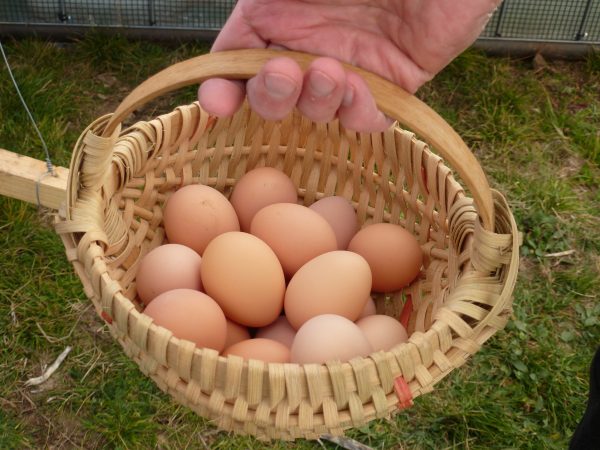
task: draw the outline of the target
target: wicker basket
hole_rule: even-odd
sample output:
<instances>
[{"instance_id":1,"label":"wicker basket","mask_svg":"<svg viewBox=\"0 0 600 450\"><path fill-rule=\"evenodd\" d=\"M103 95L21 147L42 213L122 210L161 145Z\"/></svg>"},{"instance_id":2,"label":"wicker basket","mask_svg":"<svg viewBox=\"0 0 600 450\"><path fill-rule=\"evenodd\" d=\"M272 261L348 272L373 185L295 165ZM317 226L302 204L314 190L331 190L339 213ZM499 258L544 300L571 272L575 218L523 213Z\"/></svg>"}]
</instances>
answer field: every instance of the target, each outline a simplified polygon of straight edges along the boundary
<instances>
[{"instance_id":1,"label":"wicker basket","mask_svg":"<svg viewBox=\"0 0 600 450\"><path fill-rule=\"evenodd\" d=\"M382 111L418 134L425 142L396 126L383 133L359 134L342 129L338 122L314 123L295 112L280 122L266 122L245 107L231 118L217 119L202 111L198 104L178 107L170 113L121 131L121 121L135 108L161 94L215 76L245 79L251 77L269 58L285 54L261 49L207 54L172 66L138 86L112 114L98 119L83 132L72 154L66 215L56 224L67 254L97 310L129 357L168 394L225 430L277 439L315 438L324 433L336 434L412 405L412 399L433 389L435 384L477 352L488 338L505 326L511 313L512 294L518 268L518 231L504 197L490 189L480 165L451 127L426 105L385 80L355 68L367 81ZM138 262L149 250L163 243L162 208L169 195L182 186L192 183L208 184L228 195L235 183L245 172L259 166L274 166L289 175L297 187L300 198L307 205L327 195L342 195L352 201L361 222L397 222L417 236L426 258L421 276L404 291L378 296L377 311L399 318L409 328L409 342L350 362L300 365L245 361L236 356L222 357L214 350L198 348L191 342L179 340L142 313L136 295L135 275ZM456 170L473 198L468 197L443 160ZM312 56L285 52L306 67ZM445 159L431 152L428 143Z\"/></svg>"}]
</instances>

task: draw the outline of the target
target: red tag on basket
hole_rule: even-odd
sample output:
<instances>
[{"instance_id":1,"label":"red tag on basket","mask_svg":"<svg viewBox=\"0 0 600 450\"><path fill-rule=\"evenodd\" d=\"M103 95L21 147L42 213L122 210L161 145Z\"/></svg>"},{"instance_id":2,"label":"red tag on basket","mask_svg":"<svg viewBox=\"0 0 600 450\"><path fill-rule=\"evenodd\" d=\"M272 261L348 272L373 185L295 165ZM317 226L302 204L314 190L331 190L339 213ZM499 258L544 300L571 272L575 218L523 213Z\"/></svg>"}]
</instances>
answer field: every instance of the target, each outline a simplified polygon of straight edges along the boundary
<instances>
[{"instance_id":1,"label":"red tag on basket","mask_svg":"<svg viewBox=\"0 0 600 450\"><path fill-rule=\"evenodd\" d=\"M207 120L205 131L209 131L213 127L217 120L217 117L211 115Z\"/></svg>"},{"instance_id":2,"label":"red tag on basket","mask_svg":"<svg viewBox=\"0 0 600 450\"><path fill-rule=\"evenodd\" d=\"M104 311L101 312L101 316L108 324L112 324L113 320L111 316L107 313Z\"/></svg>"},{"instance_id":3,"label":"red tag on basket","mask_svg":"<svg viewBox=\"0 0 600 450\"><path fill-rule=\"evenodd\" d=\"M397 376L394 382L394 386L395 392L399 400L398 405L398 409L405 409L412 406L413 404L412 394L408 385L402 376Z\"/></svg>"},{"instance_id":4,"label":"red tag on basket","mask_svg":"<svg viewBox=\"0 0 600 450\"><path fill-rule=\"evenodd\" d=\"M399 320L400 322L404 327L406 329L408 328L408 324L410 316L411 315L413 310L412 299L410 294L406 294L407 299L403 307Z\"/></svg>"}]
</instances>

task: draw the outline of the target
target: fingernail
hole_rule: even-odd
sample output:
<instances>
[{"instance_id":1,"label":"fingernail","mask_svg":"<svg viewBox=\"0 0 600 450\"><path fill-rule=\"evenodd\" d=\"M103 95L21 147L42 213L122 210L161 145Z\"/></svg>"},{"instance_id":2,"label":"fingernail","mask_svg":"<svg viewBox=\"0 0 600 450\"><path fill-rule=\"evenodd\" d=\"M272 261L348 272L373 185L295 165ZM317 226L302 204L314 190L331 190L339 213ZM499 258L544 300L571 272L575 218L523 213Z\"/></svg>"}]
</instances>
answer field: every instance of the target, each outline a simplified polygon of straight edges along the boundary
<instances>
[{"instance_id":1,"label":"fingernail","mask_svg":"<svg viewBox=\"0 0 600 450\"><path fill-rule=\"evenodd\" d=\"M297 88L297 84L295 83L293 79L285 75L278 73L267 73L264 77L265 86L269 94L273 97L282 99L290 97L294 92Z\"/></svg>"},{"instance_id":2,"label":"fingernail","mask_svg":"<svg viewBox=\"0 0 600 450\"><path fill-rule=\"evenodd\" d=\"M309 79L309 84L312 91L317 97L325 97L332 93L336 89L336 84L334 80L329 76L323 72L315 70L310 72Z\"/></svg>"},{"instance_id":3,"label":"fingernail","mask_svg":"<svg viewBox=\"0 0 600 450\"><path fill-rule=\"evenodd\" d=\"M343 106L349 106L352 104L354 96L354 88L351 86L349 84L346 88L343 98L342 103Z\"/></svg>"}]
</instances>

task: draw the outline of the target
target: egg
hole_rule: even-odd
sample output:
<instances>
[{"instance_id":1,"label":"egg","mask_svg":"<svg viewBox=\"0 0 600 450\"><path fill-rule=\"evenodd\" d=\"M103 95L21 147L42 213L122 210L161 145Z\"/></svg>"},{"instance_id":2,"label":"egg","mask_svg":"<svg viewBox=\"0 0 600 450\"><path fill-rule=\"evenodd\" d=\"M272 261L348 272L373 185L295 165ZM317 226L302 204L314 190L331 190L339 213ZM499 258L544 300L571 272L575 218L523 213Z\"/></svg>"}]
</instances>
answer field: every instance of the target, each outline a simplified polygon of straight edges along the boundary
<instances>
[{"instance_id":1,"label":"egg","mask_svg":"<svg viewBox=\"0 0 600 450\"><path fill-rule=\"evenodd\" d=\"M266 362L286 363L290 362L290 349L286 346L274 340L259 338L255 338L242 341L235 344L226 349L223 353L223 356L232 355L236 355L246 359L254 359Z\"/></svg>"},{"instance_id":2,"label":"egg","mask_svg":"<svg viewBox=\"0 0 600 450\"><path fill-rule=\"evenodd\" d=\"M392 317L385 315L373 315L359 319L355 324L360 328L371 345L374 351L388 351L396 345L408 341L407 331L401 323Z\"/></svg>"},{"instance_id":3,"label":"egg","mask_svg":"<svg viewBox=\"0 0 600 450\"><path fill-rule=\"evenodd\" d=\"M363 310L358 318L359 319L376 314L376 306L374 300L369 296Z\"/></svg>"},{"instance_id":4,"label":"egg","mask_svg":"<svg viewBox=\"0 0 600 450\"><path fill-rule=\"evenodd\" d=\"M175 337L193 342L199 347L205 347L214 349L220 352L224 348L226 340L226 319L224 313L216 302L207 295L201 292L189 289L175 289L161 294L157 297L144 309L144 313L152 318L154 323L171 331Z\"/></svg>"},{"instance_id":5,"label":"egg","mask_svg":"<svg viewBox=\"0 0 600 450\"><path fill-rule=\"evenodd\" d=\"M285 277L281 266L275 254L268 245L255 236L242 232L229 232L220 235L211 241L204 251L201 268L201 277L205 292L219 304L228 318L242 325L253 327L262 327L276 320L281 313L285 288Z\"/></svg>"},{"instance_id":6,"label":"egg","mask_svg":"<svg viewBox=\"0 0 600 450\"><path fill-rule=\"evenodd\" d=\"M282 172L274 168L268 167L261 167L250 171L243 175L236 183L230 199L239 219L240 225L242 231L250 231L251 222L255 214L263 208L269 205L277 203L297 203L298 200L296 187L288 176Z\"/></svg>"},{"instance_id":7,"label":"egg","mask_svg":"<svg viewBox=\"0 0 600 450\"><path fill-rule=\"evenodd\" d=\"M234 209L225 196L215 189L204 185L188 185L174 192L168 199L164 211L164 225L166 234L170 243L178 243L189 247L201 255L210 241L220 234L231 231L239 231L239 222Z\"/></svg>"},{"instance_id":8,"label":"egg","mask_svg":"<svg viewBox=\"0 0 600 450\"><path fill-rule=\"evenodd\" d=\"M373 278L373 292L387 292L396 291L410 284L419 274L423 261L423 254L418 242L414 236L399 225L384 223L370 224L359 231L349 243L348 250L355 252L364 257L370 266Z\"/></svg>"},{"instance_id":9,"label":"egg","mask_svg":"<svg viewBox=\"0 0 600 450\"><path fill-rule=\"evenodd\" d=\"M369 297L372 279L368 263L360 255L347 251L336 250L316 257L300 268L290 281L285 295L284 308L287 319L294 328L298 329L307 321L313 317L324 314L336 314L347 318L352 321L356 320L362 312Z\"/></svg>"},{"instance_id":10,"label":"egg","mask_svg":"<svg viewBox=\"0 0 600 450\"><path fill-rule=\"evenodd\" d=\"M225 346L224 348L227 348L236 343L241 341L246 340L251 338L248 328L244 326L227 319L226 322L226 326L227 330Z\"/></svg>"},{"instance_id":11,"label":"egg","mask_svg":"<svg viewBox=\"0 0 600 450\"><path fill-rule=\"evenodd\" d=\"M266 242L273 250L279 259L286 275L290 277L303 265L317 256L337 249L337 243L335 234L327 221L317 213L304 206L290 203L278 203L266 207L257 212L251 223L251 233Z\"/></svg>"},{"instance_id":12,"label":"egg","mask_svg":"<svg viewBox=\"0 0 600 450\"><path fill-rule=\"evenodd\" d=\"M351 203L346 198L339 196L330 196L321 199L309 206L310 209L316 212L324 218L331 226L336 236L337 245L339 250L346 250L350 241L359 229L359 225L356 213Z\"/></svg>"},{"instance_id":13,"label":"egg","mask_svg":"<svg viewBox=\"0 0 600 450\"><path fill-rule=\"evenodd\" d=\"M156 297L164 292L175 289L182 288L201 290L202 286L200 273L201 257L194 250L179 244L166 244L153 249L142 258L139 264L136 275L136 286L138 294L143 303L147 305Z\"/></svg>"},{"instance_id":14,"label":"egg","mask_svg":"<svg viewBox=\"0 0 600 450\"><path fill-rule=\"evenodd\" d=\"M269 325L258 330L255 336L257 338L264 338L273 340L281 343L285 345L290 349L296 333L296 331L290 324L285 316L279 316L276 321Z\"/></svg>"},{"instance_id":15,"label":"egg","mask_svg":"<svg viewBox=\"0 0 600 450\"><path fill-rule=\"evenodd\" d=\"M344 362L356 357L364 357L372 353L372 348L364 334L356 324L344 317L331 314L327 314L314 317L307 321L298 331L291 348L291 362L300 364L309 363L323 363L334 360Z\"/></svg>"}]
</instances>

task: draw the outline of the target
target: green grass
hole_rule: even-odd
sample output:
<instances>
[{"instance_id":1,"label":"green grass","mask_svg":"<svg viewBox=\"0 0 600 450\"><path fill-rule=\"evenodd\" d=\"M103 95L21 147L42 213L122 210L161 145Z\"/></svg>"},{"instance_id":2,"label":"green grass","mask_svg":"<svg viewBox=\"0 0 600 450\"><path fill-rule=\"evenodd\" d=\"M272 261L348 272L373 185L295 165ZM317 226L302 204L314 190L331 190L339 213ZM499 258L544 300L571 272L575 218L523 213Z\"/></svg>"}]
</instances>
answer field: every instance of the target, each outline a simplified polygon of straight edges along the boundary
<instances>
[{"instance_id":1,"label":"green grass","mask_svg":"<svg viewBox=\"0 0 600 450\"><path fill-rule=\"evenodd\" d=\"M551 62L547 70L533 71L530 61L493 58L471 51L463 54L418 95L446 118L476 153L494 186L508 197L524 235L523 258L516 292L513 320L464 366L445 379L433 393L417 398L414 407L389 420L375 421L348 434L373 448L440 449L459 448L565 448L586 404L589 363L600 338L598 295L600 288L600 99L599 54L579 62ZM274 443L268 446L250 438L220 433L190 411L169 400L121 351L84 297L82 289L65 257L61 242L36 208L4 197L0 200L0 448L218 448L321 448L316 442ZM58 164L68 165L71 148L83 128L96 117L111 110L134 85L161 68L206 50L206 46L190 44L172 47L93 34L72 45L58 45L35 40L9 41L5 47L22 89ZM12 89L6 71L0 70L0 146L41 159L43 151ZM24 386L25 379L41 374L43 364L51 363L67 344L74 348L56 374L38 390ZM194 99L193 87L155 103L141 111L150 115ZM561 258L546 255L569 250L575 252ZM336 448L325 441L324 448Z\"/></svg>"}]
</instances>

